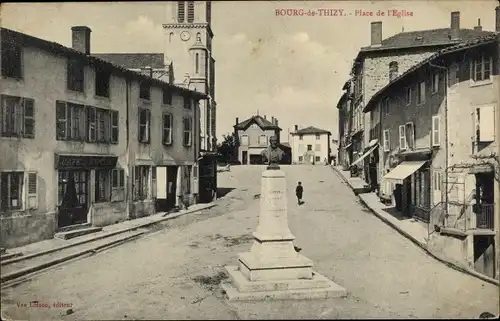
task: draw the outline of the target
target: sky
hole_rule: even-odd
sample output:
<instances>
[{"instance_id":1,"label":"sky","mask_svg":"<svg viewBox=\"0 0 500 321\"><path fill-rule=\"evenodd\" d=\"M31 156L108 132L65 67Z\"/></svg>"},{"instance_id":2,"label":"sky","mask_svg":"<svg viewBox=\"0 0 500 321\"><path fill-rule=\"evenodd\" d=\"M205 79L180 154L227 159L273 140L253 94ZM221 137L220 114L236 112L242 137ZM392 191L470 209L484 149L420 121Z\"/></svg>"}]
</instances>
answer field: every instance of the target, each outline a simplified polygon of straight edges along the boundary
<instances>
[{"instance_id":1,"label":"sky","mask_svg":"<svg viewBox=\"0 0 500 321\"><path fill-rule=\"evenodd\" d=\"M483 30L494 31L496 0L475 0L351 1L212 1L213 55L216 61L217 138L221 139L223 135L232 132L236 116L241 121L257 114L276 117L282 130L282 141L287 142L288 131L293 131L295 124L303 127L312 126L332 131L332 138L337 138L337 114L336 105L342 93L342 86L348 78L352 63L360 47L370 45L370 21L383 21L383 39L400 32L449 27L451 11L461 11L461 28L473 28L480 17ZM81 2L75 3L3 3L1 7L1 26L12 29L71 47L71 26L86 25L92 29L91 48L93 53L112 52L164 52L164 38L162 25L165 21L165 2ZM276 16L276 9L303 9L307 12L317 12L316 16ZM405 10L405 17L377 16L379 10L385 12L392 9ZM332 16L320 16L318 9L331 9ZM356 16L356 10L372 12L373 16ZM344 16L333 16L343 10Z\"/></svg>"}]
</instances>

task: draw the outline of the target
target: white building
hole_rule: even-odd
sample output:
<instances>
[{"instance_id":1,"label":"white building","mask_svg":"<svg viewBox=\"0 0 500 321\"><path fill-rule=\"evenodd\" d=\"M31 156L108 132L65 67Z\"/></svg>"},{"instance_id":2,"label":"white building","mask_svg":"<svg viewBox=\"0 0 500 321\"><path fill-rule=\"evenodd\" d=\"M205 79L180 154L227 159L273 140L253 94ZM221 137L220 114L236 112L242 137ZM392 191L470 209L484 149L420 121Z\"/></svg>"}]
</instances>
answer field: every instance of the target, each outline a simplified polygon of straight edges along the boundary
<instances>
[{"instance_id":1,"label":"white building","mask_svg":"<svg viewBox=\"0 0 500 321\"><path fill-rule=\"evenodd\" d=\"M324 164L325 160L329 161L330 145L330 138L331 134L329 131L310 126L299 130L297 125L295 125L295 132L291 133L292 163L297 164L311 164L315 165Z\"/></svg>"}]
</instances>

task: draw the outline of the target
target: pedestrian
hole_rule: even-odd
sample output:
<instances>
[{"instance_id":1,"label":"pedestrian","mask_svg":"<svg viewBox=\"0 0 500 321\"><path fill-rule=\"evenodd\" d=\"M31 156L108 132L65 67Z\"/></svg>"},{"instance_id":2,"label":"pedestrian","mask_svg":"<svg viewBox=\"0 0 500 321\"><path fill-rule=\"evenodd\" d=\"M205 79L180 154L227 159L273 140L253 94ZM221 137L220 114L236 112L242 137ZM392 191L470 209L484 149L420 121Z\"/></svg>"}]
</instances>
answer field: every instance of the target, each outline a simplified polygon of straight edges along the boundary
<instances>
[{"instance_id":1,"label":"pedestrian","mask_svg":"<svg viewBox=\"0 0 500 321\"><path fill-rule=\"evenodd\" d=\"M299 205L303 204L302 203L303 189L303 185L302 187L301 182L298 182L298 184L296 188L296 193L298 204Z\"/></svg>"}]
</instances>

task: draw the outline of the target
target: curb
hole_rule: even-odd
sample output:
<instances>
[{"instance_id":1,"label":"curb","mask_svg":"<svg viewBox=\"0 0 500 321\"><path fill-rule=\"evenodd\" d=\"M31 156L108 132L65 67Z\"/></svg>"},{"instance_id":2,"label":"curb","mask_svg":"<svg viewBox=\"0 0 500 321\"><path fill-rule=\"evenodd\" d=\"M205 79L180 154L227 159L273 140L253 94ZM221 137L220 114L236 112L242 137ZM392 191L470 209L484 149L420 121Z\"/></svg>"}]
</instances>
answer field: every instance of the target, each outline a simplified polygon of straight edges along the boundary
<instances>
[{"instance_id":1,"label":"curb","mask_svg":"<svg viewBox=\"0 0 500 321\"><path fill-rule=\"evenodd\" d=\"M495 279L490 278L477 272L460 266L448 261L445 259L438 256L430 251L425 243L421 243L408 233L378 213L367 204L358 194L353 192L363 206L370 210L374 215L380 219L385 223L394 229L413 243L422 249L430 256L440 262L453 269L463 273L477 278L494 285L500 286L500 281ZM336 175L340 177L351 189L353 189L351 185L345 177L339 172L337 168L332 167L332 168Z\"/></svg>"},{"instance_id":2,"label":"curb","mask_svg":"<svg viewBox=\"0 0 500 321\"><path fill-rule=\"evenodd\" d=\"M174 214L170 216L162 216L166 214L158 213L155 215L161 215L159 219L153 221L140 224L135 226L129 227L119 230L110 232L106 234L96 237L88 239L82 241L43 251L24 256L21 256L6 260L0 261L0 266L8 264L22 261L66 249L72 247L88 243L106 238L138 229L144 227L148 227L155 224L178 217L186 214L190 214L199 211L211 208L218 205L213 203L196 209L188 210L184 212Z\"/></svg>"},{"instance_id":3,"label":"curb","mask_svg":"<svg viewBox=\"0 0 500 321\"><path fill-rule=\"evenodd\" d=\"M16 271L10 273L5 275L0 278L0 282L4 283L31 273L37 272L44 269L87 254L94 253L100 250L105 249L114 245L118 245L125 242L130 241L144 234L144 232L138 232L121 239L115 240L109 243L103 244L93 248L84 250L59 258L37 265L29 267ZM2 288L4 287L8 287L8 284L2 284Z\"/></svg>"}]
</instances>

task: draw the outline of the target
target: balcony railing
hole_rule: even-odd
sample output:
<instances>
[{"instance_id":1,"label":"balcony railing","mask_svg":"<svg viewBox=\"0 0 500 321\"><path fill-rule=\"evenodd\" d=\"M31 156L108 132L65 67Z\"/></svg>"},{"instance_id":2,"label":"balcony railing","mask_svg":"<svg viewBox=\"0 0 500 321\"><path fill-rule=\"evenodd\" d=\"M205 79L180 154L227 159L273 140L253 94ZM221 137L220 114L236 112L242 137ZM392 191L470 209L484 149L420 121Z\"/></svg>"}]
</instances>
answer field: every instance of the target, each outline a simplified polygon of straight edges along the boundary
<instances>
[{"instance_id":1,"label":"balcony railing","mask_svg":"<svg viewBox=\"0 0 500 321\"><path fill-rule=\"evenodd\" d=\"M476 204L474 207L473 211L475 212L476 218L476 228L481 229L489 229L493 230L494 228L494 204Z\"/></svg>"}]
</instances>

